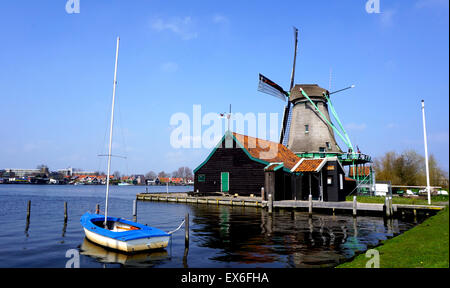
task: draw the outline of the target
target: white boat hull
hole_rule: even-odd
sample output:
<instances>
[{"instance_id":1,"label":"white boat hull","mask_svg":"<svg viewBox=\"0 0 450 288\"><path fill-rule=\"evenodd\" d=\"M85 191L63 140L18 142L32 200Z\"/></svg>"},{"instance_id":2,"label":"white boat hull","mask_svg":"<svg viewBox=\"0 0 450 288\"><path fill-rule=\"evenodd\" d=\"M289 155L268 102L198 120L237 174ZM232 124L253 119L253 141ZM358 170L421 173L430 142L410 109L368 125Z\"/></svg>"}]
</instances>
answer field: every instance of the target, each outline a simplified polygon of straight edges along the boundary
<instances>
[{"instance_id":1,"label":"white boat hull","mask_svg":"<svg viewBox=\"0 0 450 288\"><path fill-rule=\"evenodd\" d=\"M88 239L93 242L104 247L119 250L125 252L134 252L157 249L167 248L170 236L151 237L131 240L127 241L122 241L104 236L88 230L89 229L84 228L85 234Z\"/></svg>"}]
</instances>

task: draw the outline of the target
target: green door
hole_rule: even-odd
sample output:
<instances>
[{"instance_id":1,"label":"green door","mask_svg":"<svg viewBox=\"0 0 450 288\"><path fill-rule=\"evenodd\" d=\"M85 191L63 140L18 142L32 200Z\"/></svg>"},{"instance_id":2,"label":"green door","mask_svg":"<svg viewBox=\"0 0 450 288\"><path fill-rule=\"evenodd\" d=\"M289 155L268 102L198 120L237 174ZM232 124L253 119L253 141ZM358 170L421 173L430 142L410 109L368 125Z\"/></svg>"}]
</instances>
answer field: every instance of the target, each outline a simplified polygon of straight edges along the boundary
<instances>
[{"instance_id":1,"label":"green door","mask_svg":"<svg viewBox=\"0 0 450 288\"><path fill-rule=\"evenodd\" d=\"M221 172L221 192L229 192L229 172Z\"/></svg>"}]
</instances>

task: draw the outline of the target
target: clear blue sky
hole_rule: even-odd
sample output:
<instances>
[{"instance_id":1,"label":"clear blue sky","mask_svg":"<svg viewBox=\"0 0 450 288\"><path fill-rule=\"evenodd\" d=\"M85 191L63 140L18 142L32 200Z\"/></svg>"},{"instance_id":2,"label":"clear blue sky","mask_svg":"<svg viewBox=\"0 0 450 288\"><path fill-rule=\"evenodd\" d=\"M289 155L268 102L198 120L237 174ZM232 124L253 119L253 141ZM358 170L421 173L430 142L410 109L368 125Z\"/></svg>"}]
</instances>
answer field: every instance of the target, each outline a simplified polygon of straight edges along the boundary
<instances>
[{"instance_id":1,"label":"clear blue sky","mask_svg":"<svg viewBox=\"0 0 450 288\"><path fill-rule=\"evenodd\" d=\"M423 154L423 137L420 100L425 98L430 153L436 155L443 168L449 168L449 0L381 0L381 14L368 14L365 9L366 0L342 1L171 1L80 0L80 14L66 14L66 1L20 1L0 0L0 119L2 126L0 137L0 168L34 168L40 164L46 164L54 170L71 166L88 170L106 170L105 159L96 156L105 152L111 99L116 37L121 36L118 82L114 154L126 155L128 160L114 159L113 169L126 173L145 173L150 170L171 172L182 166L197 167L209 153L210 149L175 149L170 146L170 117L178 111L191 115L193 104L201 104L203 113L227 111L230 102L234 112L279 113L281 119L284 102L256 91L259 71L286 88L289 84L293 50L293 25L300 29L300 37L296 83L316 83L328 89L330 67L333 71L332 87L336 89L356 83L356 88L333 97L336 109L354 144L358 144L362 152L377 157L391 150L399 152L412 148Z\"/></svg>"}]
</instances>

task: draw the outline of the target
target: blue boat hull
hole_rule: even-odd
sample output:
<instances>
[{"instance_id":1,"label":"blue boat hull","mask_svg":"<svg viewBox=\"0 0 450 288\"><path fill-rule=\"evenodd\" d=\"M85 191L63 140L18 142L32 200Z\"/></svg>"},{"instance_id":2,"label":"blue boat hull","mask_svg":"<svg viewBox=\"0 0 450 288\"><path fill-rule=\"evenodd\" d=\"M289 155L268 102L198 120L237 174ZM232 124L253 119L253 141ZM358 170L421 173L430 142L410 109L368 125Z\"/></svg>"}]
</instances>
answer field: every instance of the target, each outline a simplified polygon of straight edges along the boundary
<instances>
[{"instance_id":1,"label":"blue boat hull","mask_svg":"<svg viewBox=\"0 0 450 288\"><path fill-rule=\"evenodd\" d=\"M81 217L80 222L84 229L86 237L91 241L101 246L125 252L136 252L148 250L166 248L170 239L170 234L158 229L124 219L113 217L108 217L108 230L103 227L105 216L96 214L86 213Z\"/></svg>"}]
</instances>

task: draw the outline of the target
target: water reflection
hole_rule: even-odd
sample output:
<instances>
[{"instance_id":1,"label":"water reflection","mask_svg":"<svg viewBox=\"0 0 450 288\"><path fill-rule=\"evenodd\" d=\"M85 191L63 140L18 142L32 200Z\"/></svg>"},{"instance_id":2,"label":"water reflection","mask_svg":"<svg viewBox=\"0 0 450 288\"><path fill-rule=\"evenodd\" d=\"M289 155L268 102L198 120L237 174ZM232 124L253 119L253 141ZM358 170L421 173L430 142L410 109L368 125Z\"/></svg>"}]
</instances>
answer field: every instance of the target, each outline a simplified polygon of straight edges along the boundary
<instances>
[{"instance_id":1,"label":"water reflection","mask_svg":"<svg viewBox=\"0 0 450 288\"><path fill-rule=\"evenodd\" d=\"M66 237L65 236L66 231L67 227L67 221L64 221L62 232L62 238Z\"/></svg>"},{"instance_id":2,"label":"water reflection","mask_svg":"<svg viewBox=\"0 0 450 288\"><path fill-rule=\"evenodd\" d=\"M106 250L90 242L92 249L83 244L83 254L81 259L81 267L118 266L169 267L232 267L236 268L273 267L327 267L332 266L387 239L413 227L414 212L402 213L402 218L383 221L382 217L367 217L359 216L354 220L352 216L315 214L310 219L307 213L295 211L276 211L271 215L259 208L156 202L139 202L138 218L140 223L170 231L176 228L187 212L190 214L190 244L189 251L185 249L183 229L174 234L169 248L164 251L139 255L128 255ZM87 210L95 208L95 204L104 202L104 187L15 185L11 186L0 185L0 193L2 197L0 208L5 217L0 217L0 223L4 228L1 236L0 255L0 267L65 267L67 260L65 254L67 250L77 248L83 243L84 235L79 219ZM112 195L115 201L111 201L111 214L131 217L132 205L136 194L142 187L130 187L122 186ZM24 222L24 204L31 200L34 204L33 209L33 227L29 218ZM68 202L71 216L65 225L60 214L63 202ZM417 213L416 220L423 221L422 213Z\"/></svg>"},{"instance_id":3,"label":"water reflection","mask_svg":"<svg viewBox=\"0 0 450 288\"><path fill-rule=\"evenodd\" d=\"M257 268L261 265L283 263L289 267L333 267L358 252L364 251L370 247L376 245L381 241L398 234L405 229L409 229L412 225L400 225L398 220L389 220L385 223L382 217L363 217L320 215L314 215L310 218L307 213L294 211L287 213L277 210L272 215L263 210L246 208L244 213L241 209L235 209L231 207L221 206L216 211L199 206L192 206L194 227L192 237L198 239L200 247L211 248L220 251L209 260L224 262L233 262L241 264L254 264Z\"/></svg>"},{"instance_id":4,"label":"water reflection","mask_svg":"<svg viewBox=\"0 0 450 288\"><path fill-rule=\"evenodd\" d=\"M150 267L155 265L159 262L164 260L169 259L169 253L165 250L160 250L142 253L128 254L122 253L107 249L93 243L86 238L85 237L80 249L80 254L95 258L96 261L105 264L120 264L127 267Z\"/></svg>"},{"instance_id":5,"label":"water reflection","mask_svg":"<svg viewBox=\"0 0 450 288\"><path fill-rule=\"evenodd\" d=\"M30 224L30 220L27 216L25 230L24 232L26 236L27 239L29 236L29 231L28 233Z\"/></svg>"}]
</instances>

